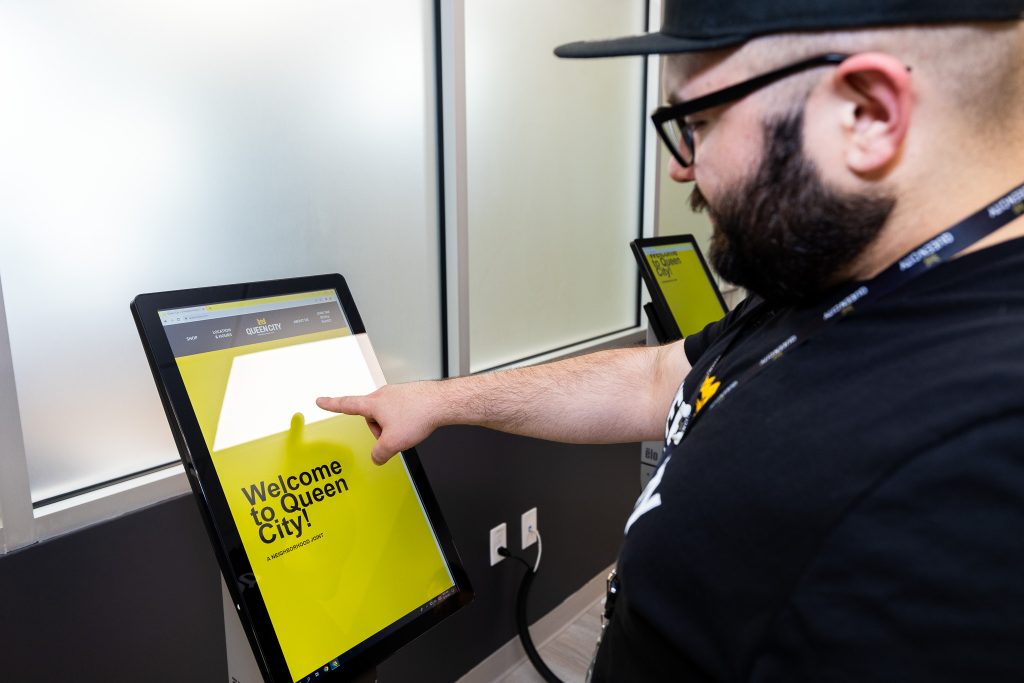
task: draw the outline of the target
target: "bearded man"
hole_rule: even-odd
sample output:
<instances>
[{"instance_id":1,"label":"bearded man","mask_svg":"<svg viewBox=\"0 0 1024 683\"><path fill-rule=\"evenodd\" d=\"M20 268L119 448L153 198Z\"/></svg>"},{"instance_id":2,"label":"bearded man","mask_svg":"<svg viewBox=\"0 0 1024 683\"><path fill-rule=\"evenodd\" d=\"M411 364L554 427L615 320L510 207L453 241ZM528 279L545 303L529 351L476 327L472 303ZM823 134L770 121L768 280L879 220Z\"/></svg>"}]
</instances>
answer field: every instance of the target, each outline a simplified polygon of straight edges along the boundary
<instances>
[{"instance_id":1,"label":"bearded man","mask_svg":"<svg viewBox=\"0 0 1024 683\"><path fill-rule=\"evenodd\" d=\"M678 343L655 348L616 350L537 367L449 380L386 387L368 396L320 399L323 408L364 416L379 440L371 456L380 463L445 424L474 424L531 436L580 443L636 441L665 436L662 464L628 520L618 567L618 596L593 669L593 680L772 681L1022 681L1024 672L1024 239L1024 1L866 0L747 2L736 0L667 0L661 33L560 47L561 57L665 54L665 104L652 117L671 154L672 179L695 184L693 206L708 213L714 227L711 259L719 274L753 293L721 321Z\"/></svg>"}]
</instances>

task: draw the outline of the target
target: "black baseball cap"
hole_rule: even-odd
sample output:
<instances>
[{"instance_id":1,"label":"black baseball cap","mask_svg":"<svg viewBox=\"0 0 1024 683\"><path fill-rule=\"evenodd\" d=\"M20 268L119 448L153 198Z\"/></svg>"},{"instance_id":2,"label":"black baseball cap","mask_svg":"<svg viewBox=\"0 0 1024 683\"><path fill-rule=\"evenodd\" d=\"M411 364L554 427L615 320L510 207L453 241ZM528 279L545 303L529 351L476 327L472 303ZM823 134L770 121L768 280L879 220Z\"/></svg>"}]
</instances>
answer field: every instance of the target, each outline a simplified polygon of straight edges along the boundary
<instances>
[{"instance_id":1,"label":"black baseball cap","mask_svg":"<svg viewBox=\"0 0 1024 683\"><path fill-rule=\"evenodd\" d=\"M662 28L659 32L606 40L574 42L555 48L558 57L581 58L665 54L704 51L736 46L760 35L804 31L822 31L913 24L1024 19L1024 0L665 0Z\"/></svg>"}]
</instances>

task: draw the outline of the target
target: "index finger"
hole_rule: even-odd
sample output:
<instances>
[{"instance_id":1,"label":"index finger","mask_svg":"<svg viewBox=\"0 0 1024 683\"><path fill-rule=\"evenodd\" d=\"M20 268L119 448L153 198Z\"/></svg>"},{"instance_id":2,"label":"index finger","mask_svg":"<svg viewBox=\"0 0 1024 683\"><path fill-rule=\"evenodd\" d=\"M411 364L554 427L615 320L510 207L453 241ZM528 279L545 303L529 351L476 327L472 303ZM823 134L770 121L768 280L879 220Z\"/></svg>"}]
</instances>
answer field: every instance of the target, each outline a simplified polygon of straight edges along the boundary
<instances>
[{"instance_id":1,"label":"index finger","mask_svg":"<svg viewBox=\"0 0 1024 683\"><path fill-rule=\"evenodd\" d=\"M356 415L364 415L365 409L364 402L361 397L356 397L347 396L343 397L321 397L316 399L317 406L321 408L332 412Z\"/></svg>"}]
</instances>

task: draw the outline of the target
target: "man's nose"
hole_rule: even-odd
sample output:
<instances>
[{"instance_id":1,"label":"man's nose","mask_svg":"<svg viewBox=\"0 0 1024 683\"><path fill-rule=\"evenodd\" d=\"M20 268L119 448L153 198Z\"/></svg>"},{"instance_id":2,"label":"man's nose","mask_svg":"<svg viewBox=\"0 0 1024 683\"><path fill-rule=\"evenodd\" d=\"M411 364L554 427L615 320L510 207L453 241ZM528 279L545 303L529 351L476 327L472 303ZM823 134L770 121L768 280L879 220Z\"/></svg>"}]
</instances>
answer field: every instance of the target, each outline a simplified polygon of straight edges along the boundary
<instances>
[{"instance_id":1,"label":"man's nose","mask_svg":"<svg viewBox=\"0 0 1024 683\"><path fill-rule=\"evenodd\" d=\"M681 183L690 182L694 181L693 164L684 168L674 157L670 155L668 165L668 173L671 179Z\"/></svg>"}]
</instances>

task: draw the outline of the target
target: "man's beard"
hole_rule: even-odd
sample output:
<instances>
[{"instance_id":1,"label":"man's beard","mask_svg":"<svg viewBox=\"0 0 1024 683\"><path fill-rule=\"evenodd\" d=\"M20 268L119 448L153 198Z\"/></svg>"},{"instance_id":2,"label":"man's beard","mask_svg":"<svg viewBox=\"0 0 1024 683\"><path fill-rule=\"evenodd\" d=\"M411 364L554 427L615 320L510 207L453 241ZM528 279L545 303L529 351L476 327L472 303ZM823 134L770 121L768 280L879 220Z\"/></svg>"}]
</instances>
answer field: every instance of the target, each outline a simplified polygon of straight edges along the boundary
<instances>
[{"instance_id":1,"label":"man's beard","mask_svg":"<svg viewBox=\"0 0 1024 683\"><path fill-rule=\"evenodd\" d=\"M841 282L852 264L881 231L895 203L888 195L841 193L825 185L812 161L805 157L802 146L802 109L794 115L765 124L765 152L753 177L709 203L695 186L689 203L696 212L708 209L714 226L711 242L710 259L715 269L725 280L746 288L776 305L796 305L807 303L829 288Z\"/></svg>"}]
</instances>

